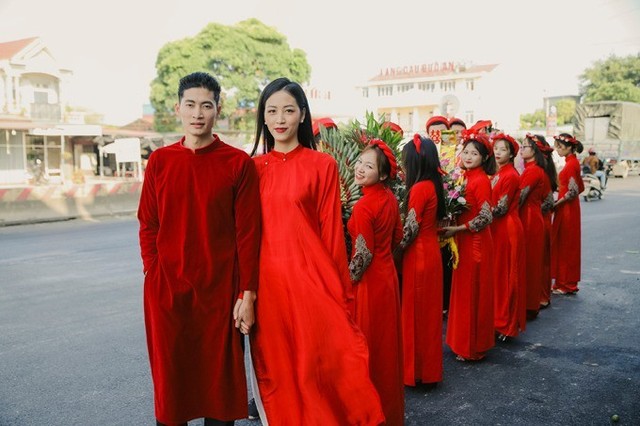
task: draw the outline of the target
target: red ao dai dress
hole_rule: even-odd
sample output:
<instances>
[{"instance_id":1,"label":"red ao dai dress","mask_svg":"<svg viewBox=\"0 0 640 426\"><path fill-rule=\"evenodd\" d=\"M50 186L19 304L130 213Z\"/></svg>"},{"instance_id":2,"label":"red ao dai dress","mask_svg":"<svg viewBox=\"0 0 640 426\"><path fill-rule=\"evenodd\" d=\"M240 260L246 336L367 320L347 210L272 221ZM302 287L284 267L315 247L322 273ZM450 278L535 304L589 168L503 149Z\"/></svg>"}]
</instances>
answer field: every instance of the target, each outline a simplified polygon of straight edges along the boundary
<instances>
[{"instance_id":1,"label":"red ao dai dress","mask_svg":"<svg viewBox=\"0 0 640 426\"><path fill-rule=\"evenodd\" d=\"M342 220L337 163L329 155L300 146L287 153L273 151L254 158L260 180L260 194L262 210L262 236L260 249L259 282L256 303L256 322L250 336L252 357L259 389L269 425L378 425L384 422L380 399L369 375L369 354L365 337L353 321L348 311L348 303L352 296Z\"/></svg>"},{"instance_id":2,"label":"red ao dai dress","mask_svg":"<svg viewBox=\"0 0 640 426\"><path fill-rule=\"evenodd\" d=\"M526 268L526 310L530 318L534 318L539 311L544 281L544 248L545 240L544 221L542 213L542 204L546 196L545 188L548 181L544 170L533 161L526 163L520 182L520 216L524 230L525 238Z\"/></svg>"},{"instance_id":3,"label":"red ao dai dress","mask_svg":"<svg viewBox=\"0 0 640 426\"><path fill-rule=\"evenodd\" d=\"M494 245L494 258L495 262L494 273L495 280L494 293L494 315L496 332L513 338L526 329L526 287L524 233L519 214L520 184L520 176L513 164L509 163L500 168L492 180L493 218L491 229Z\"/></svg>"},{"instance_id":4,"label":"red ao dai dress","mask_svg":"<svg viewBox=\"0 0 640 426\"><path fill-rule=\"evenodd\" d=\"M541 205L542 213L544 224L544 238L543 277L540 302L541 306L550 304L551 292L551 242L552 220L554 198L549 177L545 174L546 180L545 178L543 191L546 195Z\"/></svg>"},{"instance_id":5,"label":"red ao dai dress","mask_svg":"<svg viewBox=\"0 0 640 426\"><path fill-rule=\"evenodd\" d=\"M579 162L574 154L570 154L566 158L565 166L559 174L559 190L558 197L568 200L557 207L555 211L552 228L552 275L555 279L554 288L567 293L578 292L578 283L581 277L581 214L579 196L584 190L584 185L580 173L580 166Z\"/></svg>"},{"instance_id":6,"label":"red ao dai dress","mask_svg":"<svg viewBox=\"0 0 640 426\"><path fill-rule=\"evenodd\" d=\"M397 200L391 190L381 183L363 187L363 196L356 204L347 226L352 242L352 257L350 265L351 278L354 284L355 306L354 320L366 337L369 349L369 367L371 380L379 393L387 425L402 425L404 421L404 400L401 313L398 277L391 251L399 244L402 237L402 228Z\"/></svg>"},{"instance_id":7,"label":"red ao dai dress","mask_svg":"<svg viewBox=\"0 0 640 426\"><path fill-rule=\"evenodd\" d=\"M434 383L442 381L443 373L443 340L442 336L443 314L443 269L437 229L437 206L438 200L433 182L428 180L415 183L410 191L404 228L404 235L401 245L404 249L403 262L402 318L404 347L404 385L415 386L416 382L427 383Z\"/></svg>"},{"instance_id":8,"label":"red ao dai dress","mask_svg":"<svg viewBox=\"0 0 640 426\"><path fill-rule=\"evenodd\" d=\"M494 273L493 242L489 225L492 221L491 204L491 182L481 166L464 172L467 181L465 197L470 208L464 211L458 218L459 222L465 224L467 231L457 232L456 237L459 253L459 265L453 272L450 306L447 324L446 342L454 353L467 359L476 360L483 358L486 352L495 345L494 330L494 303L493 299Z\"/></svg>"}]
</instances>

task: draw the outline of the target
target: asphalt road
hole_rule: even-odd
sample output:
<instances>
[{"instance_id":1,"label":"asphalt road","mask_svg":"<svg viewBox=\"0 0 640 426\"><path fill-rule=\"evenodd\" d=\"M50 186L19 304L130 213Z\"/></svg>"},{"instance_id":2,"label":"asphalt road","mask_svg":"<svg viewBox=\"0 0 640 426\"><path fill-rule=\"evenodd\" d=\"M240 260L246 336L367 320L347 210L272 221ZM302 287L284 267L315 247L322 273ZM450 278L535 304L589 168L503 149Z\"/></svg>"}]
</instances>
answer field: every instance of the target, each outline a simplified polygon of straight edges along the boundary
<instances>
[{"instance_id":1,"label":"asphalt road","mask_svg":"<svg viewBox=\"0 0 640 426\"><path fill-rule=\"evenodd\" d=\"M142 313L142 274L137 242L137 222L133 216L89 221L71 221L0 228L0 425L154 425L152 390L147 359ZM640 425L640 176L611 180L604 201L583 202L583 278L578 296L553 296L552 302L516 341L498 344L483 362L473 364L456 362L452 353L445 347L444 383L430 391L406 389L406 425L607 425L617 413L620 425ZM260 426L258 421L243 420L238 425Z\"/></svg>"}]
</instances>

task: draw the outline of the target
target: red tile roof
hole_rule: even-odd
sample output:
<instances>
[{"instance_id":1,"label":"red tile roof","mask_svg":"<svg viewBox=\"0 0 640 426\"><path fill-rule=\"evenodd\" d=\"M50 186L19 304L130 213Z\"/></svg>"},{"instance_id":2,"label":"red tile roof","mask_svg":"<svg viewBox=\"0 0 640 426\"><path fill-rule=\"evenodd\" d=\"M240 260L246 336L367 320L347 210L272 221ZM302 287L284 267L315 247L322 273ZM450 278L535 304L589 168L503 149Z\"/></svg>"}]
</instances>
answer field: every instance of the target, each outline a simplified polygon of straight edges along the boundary
<instances>
[{"instance_id":1,"label":"red tile roof","mask_svg":"<svg viewBox=\"0 0 640 426\"><path fill-rule=\"evenodd\" d=\"M39 37L32 37L24 39L11 41L3 43L0 43L0 60L10 59L27 46L37 39Z\"/></svg>"},{"instance_id":2,"label":"red tile roof","mask_svg":"<svg viewBox=\"0 0 640 426\"><path fill-rule=\"evenodd\" d=\"M381 70L379 74L369 80L371 82L390 80L414 78L419 77L452 76L458 74L465 74L481 72L489 72L496 68L499 64L479 65L473 65L466 67L458 67L451 62L441 64L427 64L415 66L388 68ZM457 72L454 68L458 68Z\"/></svg>"}]
</instances>

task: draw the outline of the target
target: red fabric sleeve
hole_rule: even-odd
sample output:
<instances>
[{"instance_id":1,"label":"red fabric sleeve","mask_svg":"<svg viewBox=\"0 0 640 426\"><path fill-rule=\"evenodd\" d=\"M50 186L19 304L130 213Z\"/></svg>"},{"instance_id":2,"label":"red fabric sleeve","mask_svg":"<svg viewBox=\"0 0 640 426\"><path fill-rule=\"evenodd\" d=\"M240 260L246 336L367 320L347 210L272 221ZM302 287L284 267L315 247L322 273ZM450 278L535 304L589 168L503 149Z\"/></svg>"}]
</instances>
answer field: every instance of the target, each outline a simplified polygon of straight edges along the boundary
<instances>
[{"instance_id":1,"label":"red fabric sleeve","mask_svg":"<svg viewBox=\"0 0 640 426\"><path fill-rule=\"evenodd\" d=\"M248 156L242 167L237 183L234 204L237 254L238 261L239 291L256 291L258 286L258 269L261 226L261 217L258 174L254 163Z\"/></svg>"},{"instance_id":2,"label":"red fabric sleeve","mask_svg":"<svg viewBox=\"0 0 640 426\"><path fill-rule=\"evenodd\" d=\"M401 219L399 214L396 214L396 221L392 238L392 250L393 250L398 247L403 237L403 227Z\"/></svg>"},{"instance_id":3,"label":"red fabric sleeve","mask_svg":"<svg viewBox=\"0 0 640 426\"><path fill-rule=\"evenodd\" d=\"M320 185L320 190L318 208L321 238L335 263L343 283L343 287L345 290L345 300L350 301L352 297L351 281L349 275L343 224L342 219L340 196L339 178L338 174L337 163L332 159L327 165L326 172Z\"/></svg>"},{"instance_id":4,"label":"red fabric sleeve","mask_svg":"<svg viewBox=\"0 0 640 426\"><path fill-rule=\"evenodd\" d=\"M420 224L422 220L426 206L426 203L428 198L425 189L422 185L412 187L407 206L407 212L411 211L412 208L415 212L415 218L417 223Z\"/></svg>"},{"instance_id":5,"label":"red fabric sleeve","mask_svg":"<svg viewBox=\"0 0 640 426\"><path fill-rule=\"evenodd\" d=\"M155 184L155 156L152 154L149 158L145 171L143 185L137 213L140 225L139 232L139 239L144 273L148 271L152 263L157 260L158 253L157 248L157 237L159 229L158 208Z\"/></svg>"},{"instance_id":6,"label":"red fabric sleeve","mask_svg":"<svg viewBox=\"0 0 640 426\"><path fill-rule=\"evenodd\" d=\"M356 252L356 239L361 235L364 239L366 247L370 253L374 253L375 245L375 235L373 225L374 218L368 206L363 205L363 198L354 205L354 207L351 218L353 229L351 233L354 240L352 243L352 250L351 257L352 259Z\"/></svg>"}]
</instances>

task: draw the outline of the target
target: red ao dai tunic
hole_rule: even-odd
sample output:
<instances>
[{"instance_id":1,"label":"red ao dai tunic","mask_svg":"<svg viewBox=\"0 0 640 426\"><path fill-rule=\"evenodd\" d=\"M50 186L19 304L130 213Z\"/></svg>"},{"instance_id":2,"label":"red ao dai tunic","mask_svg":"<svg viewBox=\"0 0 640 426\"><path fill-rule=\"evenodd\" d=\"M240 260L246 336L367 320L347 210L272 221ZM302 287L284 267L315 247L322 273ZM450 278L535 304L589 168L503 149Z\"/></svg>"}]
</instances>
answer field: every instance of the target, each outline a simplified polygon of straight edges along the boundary
<instances>
[{"instance_id":1,"label":"red ao dai tunic","mask_svg":"<svg viewBox=\"0 0 640 426\"><path fill-rule=\"evenodd\" d=\"M525 238L526 268L527 285L526 296L526 310L532 315L536 315L539 310L544 280L544 246L545 242L544 221L542 214L542 204L546 196L545 185L547 178L544 170L533 161L526 163L520 182L520 216L524 230Z\"/></svg>"},{"instance_id":2,"label":"red ao dai tunic","mask_svg":"<svg viewBox=\"0 0 640 426\"><path fill-rule=\"evenodd\" d=\"M556 208L552 228L552 275L555 279L554 288L569 293L578 291L578 282L581 276L581 216L579 196L584 190L584 185L580 173L580 166L579 162L574 154L570 154L566 158L565 166L559 174L559 199L564 197L567 201Z\"/></svg>"},{"instance_id":3,"label":"red ao dai tunic","mask_svg":"<svg viewBox=\"0 0 640 426\"><path fill-rule=\"evenodd\" d=\"M403 257L402 315L404 350L404 385L415 386L416 382L427 383L434 383L442 381L443 371L443 342L442 333L443 315L443 270L437 228L437 206L438 200L433 182L429 180L418 182L412 187L409 196L402 245L405 251Z\"/></svg>"},{"instance_id":4,"label":"red ao dai tunic","mask_svg":"<svg viewBox=\"0 0 640 426\"><path fill-rule=\"evenodd\" d=\"M491 207L491 182L481 166L464 172L467 180L465 197L470 208L462 213L458 220L466 226L468 230L456 233L460 261L457 268L453 272L450 307L447 326L446 341L454 353L467 359L476 360L483 358L486 352L495 345L494 330L494 303L493 299L494 273L493 242L489 226L492 220Z\"/></svg>"},{"instance_id":5,"label":"red ao dai tunic","mask_svg":"<svg viewBox=\"0 0 640 426\"><path fill-rule=\"evenodd\" d=\"M352 242L352 259L350 265L351 278L354 283L355 307L355 321L366 337L369 349L369 367L371 379L379 394L386 420L386 425L402 425L404 421L404 394L402 360L402 336L399 285L392 250L399 244L402 237L402 228L397 200L391 190L381 183L363 187L363 197L354 205L353 213L347 225Z\"/></svg>"},{"instance_id":6,"label":"red ao dai tunic","mask_svg":"<svg viewBox=\"0 0 640 426\"><path fill-rule=\"evenodd\" d=\"M499 333L507 336L514 337L526 328L526 287L524 233L519 214L520 184L520 176L512 163L501 167L492 180L493 218L491 229L494 245L494 258L495 262L494 273L495 280L494 293L494 308L495 330Z\"/></svg>"}]
</instances>

